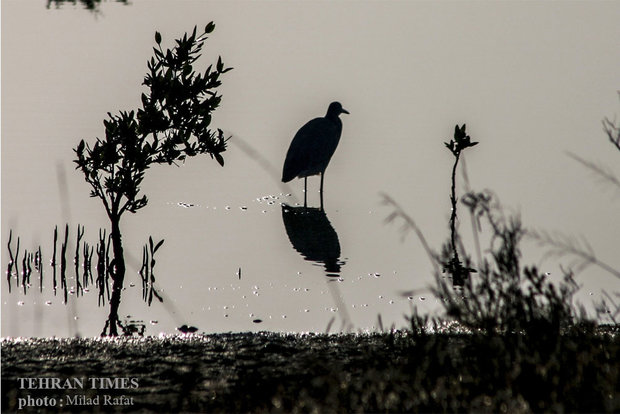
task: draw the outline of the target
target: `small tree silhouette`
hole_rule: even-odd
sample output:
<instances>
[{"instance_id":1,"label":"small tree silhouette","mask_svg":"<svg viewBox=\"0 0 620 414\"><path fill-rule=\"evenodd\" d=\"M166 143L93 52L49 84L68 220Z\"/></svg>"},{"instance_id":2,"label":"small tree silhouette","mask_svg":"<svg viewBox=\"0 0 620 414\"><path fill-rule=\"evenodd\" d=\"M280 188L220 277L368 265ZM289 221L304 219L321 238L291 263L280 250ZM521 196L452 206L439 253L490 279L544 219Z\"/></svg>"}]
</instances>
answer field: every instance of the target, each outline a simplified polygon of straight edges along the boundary
<instances>
[{"instance_id":1,"label":"small tree silhouette","mask_svg":"<svg viewBox=\"0 0 620 414\"><path fill-rule=\"evenodd\" d=\"M472 142L470 136L465 133L466 125L464 124L459 128L458 124L455 126L454 139L444 143L451 152L455 158L452 170L451 181L451 194L450 198L452 208L450 221L451 239L450 237L451 245L450 247L453 254L451 259L443 263L444 269L448 271L453 277L453 282L455 286L463 286L470 273L474 270L464 266L459 257L457 244L458 236L456 228L457 210L456 183L456 171L460 156L462 151L479 143L477 142Z\"/></svg>"},{"instance_id":2,"label":"small tree silhouette","mask_svg":"<svg viewBox=\"0 0 620 414\"><path fill-rule=\"evenodd\" d=\"M193 67L208 36L216 27L211 21L198 37L195 26L191 35L185 34L172 49L162 50L161 45L162 38L159 32L155 33L154 55L147 64L148 70L143 83L149 91L142 94L142 108L137 111L121 112L117 115L108 114L108 119L104 120L105 139L98 138L93 147L82 139L74 150L77 158L74 162L92 188L90 197L98 197L102 202L110 221L113 253L112 270L113 290L110 302L110 313L106 324L110 335L117 335L118 311L125 272L125 264L120 225L121 216L126 212L134 213L147 205L147 196L140 193L140 187L146 171L152 164L171 164L199 154L208 154L223 166L224 162L221 154L226 148L226 141L221 130L213 131L209 129L211 114L220 104L221 98L215 90L221 84L219 77L233 68L225 68L220 57L215 66L210 65L204 73L196 73Z\"/></svg>"}]
</instances>

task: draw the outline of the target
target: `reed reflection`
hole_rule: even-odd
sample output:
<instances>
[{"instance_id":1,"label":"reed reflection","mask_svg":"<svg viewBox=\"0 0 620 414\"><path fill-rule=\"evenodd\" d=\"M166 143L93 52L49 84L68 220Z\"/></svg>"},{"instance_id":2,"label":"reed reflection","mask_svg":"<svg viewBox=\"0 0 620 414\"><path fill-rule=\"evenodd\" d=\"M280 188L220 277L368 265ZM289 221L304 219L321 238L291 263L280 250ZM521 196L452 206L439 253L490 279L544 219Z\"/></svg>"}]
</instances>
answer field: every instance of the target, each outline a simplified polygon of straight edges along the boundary
<instances>
[{"instance_id":1,"label":"reed reflection","mask_svg":"<svg viewBox=\"0 0 620 414\"><path fill-rule=\"evenodd\" d=\"M324 210L318 208L294 207L284 204L282 207L282 216L287 235L294 249L300 253L306 260L318 263L323 266L328 277L339 277L341 266L345 263L339 260L341 251L337 233L329 221Z\"/></svg>"}]
</instances>

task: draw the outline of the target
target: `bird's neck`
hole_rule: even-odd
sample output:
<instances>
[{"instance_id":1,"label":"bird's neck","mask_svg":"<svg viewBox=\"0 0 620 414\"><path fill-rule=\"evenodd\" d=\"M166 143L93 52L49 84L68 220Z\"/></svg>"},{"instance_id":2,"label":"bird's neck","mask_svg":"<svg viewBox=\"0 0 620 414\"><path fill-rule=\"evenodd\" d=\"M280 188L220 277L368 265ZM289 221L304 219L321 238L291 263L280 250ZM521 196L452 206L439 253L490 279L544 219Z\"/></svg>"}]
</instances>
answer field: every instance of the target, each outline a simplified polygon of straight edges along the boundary
<instances>
[{"instance_id":1,"label":"bird's neck","mask_svg":"<svg viewBox=\"0 0 620 414\"><path fill-rule=\"evenodd\" d=\"M341 125L341 121L338 115L340 115L332 112L330 112L328 111L325 117L325 118L329 120L337 125Z\"/></svg>"}]
</instances>

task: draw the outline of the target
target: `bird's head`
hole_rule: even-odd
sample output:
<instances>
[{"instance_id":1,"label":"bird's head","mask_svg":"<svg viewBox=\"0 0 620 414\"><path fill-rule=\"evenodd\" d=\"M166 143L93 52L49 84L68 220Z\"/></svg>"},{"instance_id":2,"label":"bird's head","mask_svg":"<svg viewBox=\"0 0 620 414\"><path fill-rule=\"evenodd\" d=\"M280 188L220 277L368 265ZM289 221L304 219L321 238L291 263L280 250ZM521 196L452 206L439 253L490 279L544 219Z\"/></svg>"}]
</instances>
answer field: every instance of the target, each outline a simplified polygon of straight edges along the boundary
<instances>
[{"instance_id":1,"label":"bird's head","mask_svg":"<svg viewBox=\"0 0 620 414\"><path fill-rule=\"evenodd\" d=\"M333 102L329 105L327 113L328 118L331 115L336 117L342 113L349 114L347 110L342 107L341 103L337 102Z\"/></svg>"}]
</instances>

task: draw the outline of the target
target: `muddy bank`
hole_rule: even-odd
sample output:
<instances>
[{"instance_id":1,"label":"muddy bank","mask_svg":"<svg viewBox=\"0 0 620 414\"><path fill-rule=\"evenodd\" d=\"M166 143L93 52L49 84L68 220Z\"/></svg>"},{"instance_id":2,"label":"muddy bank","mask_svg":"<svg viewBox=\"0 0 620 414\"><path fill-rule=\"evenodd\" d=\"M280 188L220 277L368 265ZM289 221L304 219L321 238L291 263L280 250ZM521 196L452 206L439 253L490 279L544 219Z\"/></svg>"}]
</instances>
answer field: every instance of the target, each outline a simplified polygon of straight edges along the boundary
<instances>
[{"instance_id":1,"label":"muddy bank","mask_svg":"<svg viewBox=\"0 0 620 414\"><path fill-rule=\"evenodd\" d=\"M199 335L133 339L64 339L2 340L2 412L16 412L21 404L24 412L262 412L345 412L462 411L515 412L544 411L612 412L620 410L620 397L618 389L620 354L618 336L611 332L600 334L570 334L557 339L553 349L540 349L537 356L514 344L524 343L523 338L515 336L480 336L461 334L415 335L398 331L392 334L288 335L274 333Z\"/></svg>"}]
</instances>

